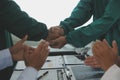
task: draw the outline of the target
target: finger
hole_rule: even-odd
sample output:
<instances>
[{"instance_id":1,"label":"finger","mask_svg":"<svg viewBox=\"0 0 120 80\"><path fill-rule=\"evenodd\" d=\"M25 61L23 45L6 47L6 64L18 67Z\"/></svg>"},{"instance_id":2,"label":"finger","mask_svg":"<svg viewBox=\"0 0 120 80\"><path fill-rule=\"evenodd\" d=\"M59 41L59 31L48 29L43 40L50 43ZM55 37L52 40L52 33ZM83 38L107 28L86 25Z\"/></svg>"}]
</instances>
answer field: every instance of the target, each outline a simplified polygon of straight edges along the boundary
<instances>
[{"instance_id":1,"label":"finger","mask_svg":"<svg viewBox=\"0 0 120 80\"><path fill-rule=\"evenodd\" d=\"M103 42L102 41L98 41L97 40L96 45L99 51L102 51L104 47L105 47Z\"/></svg>"},{"instance_id":2,"label":"finger","mask_svg":"<svg viewBox=\"0 0 120 80\"><path fill-rule=\"evenodd\" d=\"M98 48L97 50L95 42L92 46L92 51L94 56L96 56Z\"/></svg>"},{"instance_id":3,"label":"finger","mask_svg":"<svg viewBox=\"0 0 120 80\"><path fill-rule=\"evenodd\" d=\"M19 43L23 43L27 40L28 36L29 35L25 35L25 37L19 41Z\"/></svg>"},{"instance_id":4,"label":"finger","mask_svg":"<svg viewBox=\"0 0 120 80\"><path fill-rule=\"evenodd\" d=\"M95 56L100 57L104 56L105 55L104 52L105 51L109 50L109 48L106 44L106 43L99 41L100 42L96 42L93 48L93 52Z\"/></svg>"},{"instance_id":5,"label":"finger","mask_svg":"<svg viewBox=\"0 0 120 80\"><path fill-rule=\"evenodd\" d=\"M55 48L62 48L62 46L58 45L53 45L50 47Z\"/></svg>"},{"instance_id":6,"label":"finger","mask_svg":"<svg viewBox=\"0 0 120 80\"><path fill-rule=\"evenodd\" d=\"M50 46L53 48L61 48L65 45L62 45L62 43L58 42L57 38L56 40L54 40L50 41Z\"/></svg>"},{"instance_id":7,"label":"finger","mask_svg":"<svg viewBox=\"0 0 120 80\"><path fill-rule=\"evenodd\" d=\"M52 26L49 30L49 32L51 32L52 34L53 30L53 28Z\"/></svg>"},{"instance_id":8,"label":"finger","mask_svg":"<svg viewBox=\"0 0 120 80\"><path fill-rule=\"evenodd\" d=\"M115 39L112 43L112 48L113 46L112 50L116 55L118 52L118 47L116 42Z\"/></svg>"},{"instance_id":9,"label":"finger","mask_svg":"<svg viewBox=\"0 0 120 80\"><path fill-rule=\"evenodd\" d=\"M29 47L25 45L24 46L24 55L23 53L24 57L24 61L25 60L28 58L29 54Z\"/></svg>"},{"instance_id":10,"label":"finger","mask_svg":"<svg viewBox=\"0 0 120 80\"><path fill-rule=\"evenodd\" d=\"M31 47L29 47L29 50L33 51L35 48Z\"/></svg>"},{"instance_id":11,"label":"finger","mask_svg":"<svg viewBox=\"0 0 120 80\"><path fill-rule=\"evenodd\" d=\"M46 45L45 43L41 49L39 49L39 46L37 50L37 51L40 58L42 57L42 61L46 59L49 53L48 44L47 42Z\"/></svg>"},{"instance_id":12,"label":"finger","mask_svg":"<svg viewBox=\"0 0 120 80\"><path fill-rule=\"evenodd\" d=\"M86 63L85 61L85 65L90 66L95 68L99 68L100 66L101 65L97 64L94 62Z\"/></svg>"},{"instance_id":13,"label":"finger","mask_svg":"<svg viewBox=\"0 0 120 80\"><path fill-rule=\"evenodd\" d=\"M57 42L56 40L52 40L49 42L51 47L53 47L59 44Z\"/></svg>"},{"instance_id":14,"label":"finger","mask_svg":"<svg viewBox=\"0 0 120 80\"><path fill-rule=\"evenodd\" d=\"M103 41L104 45L108 46L110 49L111 47L105 38Z\"/></svg>"},{"instance_id":15,"label":"finger","mask_svg":"<svg viewBox=\"0 0 120 80\"><path fill-rule=\"evenodd\" d=\"M101 65L100 64L96 64L93 62L91 63L85 63L85 65L97 68L100 68Z\"/></svg>"},{"instance_id":16,"label":"finger","mask_svg":"<svg viewBox=\"0 0 120 80\"><path fill-rule=\"evenodd\" d=\"M44 54L43 57L46 58L47 58L47 57L49 53L49 49L47 48L46 48L43 53Z\"/></svg>"},{"instance_id":17,"label":"finger","mask_svg":"<svg viewBox=\"0 0 120 80\"><path fill-rule=\"evenodd\" d=\"M44 40L42 40L38 46L36 49L37 49L37 48L42 49L43 45L47 42Z\"/></svg>"},{"instance_id":18,"label":"finger","mask_svg":"<svg viewBox=\"0 0 120 80\"><path fill-rule=\"evenodd\" d=\"M95 42L93 46L92 47L92 51L94 56L99 55L99 51L98 53L99 49L98 42Z\"/></svg>"},{"instance_id":19,"label":"finger","mask_svg":"<svg viewBox=\"0 0 120 80\"><path fill-rule=\"evenodd\" d=\"M58 44L54 44L56 45L49 45L53 48L59 48L59 49L63 47L65 45Z\"/></svg>"},{"instance_id":20,"label":"finger","mask_svg":"<svg viewBox=\"0 0 120 80\"><path fill-rule=\"evenodd\" d=\"M96 68L100 68L100 64L98 62L93 55L92 57L89 57L86 61L85 59L85 64L89 66L95 67Z\"/></svg>"},{"instance_id":21,"label":"finger","mask_svg":"<svg viewBox=\"0 0 120 80\"><path fill-rule=\"evenodd\" d=\"M85 63L89 63L93 62L93 56L89 56L91 57L87 57L85 60Z\"/></svg>"},{"instance_id":22,"label":"finger","mask_svg":"<svg viewBox=\"0 0 120 80\"><path fill-rule=\"evenodd\" d=\"M56 32L56 30L59 30L58 27L51 27L50 30L50 32L53 32L51 33Z\"/></svg>"},{"instance_id":23,"label":"finger","mask_svg":"<svg viewBox=\"0 0 120 80\"><path fill-rule=\"evenodd\" d=\"M95 68L101 68L101 65L97 64L99 65L94 65Z\"/></svg>"},{"instance_id":24,"label":"finger","mask_svg":"<svg viewBox=\"0 0 120 80\"><path fill-rule=\"evenodd\" d=\"M37 52L38 51L42 53L46 50L48 49L49 44L50 43L46 42L42 45L42 48L40 44L37 48Z\"/></svg>"}]
</instances>

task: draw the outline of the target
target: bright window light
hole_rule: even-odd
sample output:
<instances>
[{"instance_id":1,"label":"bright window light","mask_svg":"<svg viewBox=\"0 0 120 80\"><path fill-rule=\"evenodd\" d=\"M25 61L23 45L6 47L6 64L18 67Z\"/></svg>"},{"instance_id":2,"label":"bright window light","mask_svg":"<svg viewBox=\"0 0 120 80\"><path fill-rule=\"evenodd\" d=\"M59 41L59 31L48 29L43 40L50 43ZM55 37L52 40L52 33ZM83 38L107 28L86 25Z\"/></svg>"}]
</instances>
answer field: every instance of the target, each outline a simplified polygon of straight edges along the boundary
<instances>
[{"instance_id":1,"label":"bright window light","mask_svg":"<svg viewBox=\"0 0 120 80\"><path fill-rule=\"evenodd\" d=\"M41 22L45 23L48 27L49 29L52 25L53 26L59 25L60 21L61 21L70 16L71 13L74 8L78 3L81 0L14 0L20 7L23 11L27 12L30 17L32 17L38 21ZM35 46L40 42L36 42L32 41L32 42L27 41L28 46L29 45ZM15 43L20 39L16 37L17 36L12 35L13 39L13 42ZM91 18L85 25L89 24L92 20Z\"/></svg>"},{"instance_id":2,"label":"bright window light","mask_svg":"<svg viewBox=\"0 0 120 80\"><path fill-rule=\"evenodd\" d=\"M73 9L77 4L79 1L80 0L14 0L21 8L22 10L26 12L32 17L39 21L44 23L49 27L57 25L59 25L60 21L63 20L69 16L70 16L71 13Z\"/></svg>"}]
</instances>

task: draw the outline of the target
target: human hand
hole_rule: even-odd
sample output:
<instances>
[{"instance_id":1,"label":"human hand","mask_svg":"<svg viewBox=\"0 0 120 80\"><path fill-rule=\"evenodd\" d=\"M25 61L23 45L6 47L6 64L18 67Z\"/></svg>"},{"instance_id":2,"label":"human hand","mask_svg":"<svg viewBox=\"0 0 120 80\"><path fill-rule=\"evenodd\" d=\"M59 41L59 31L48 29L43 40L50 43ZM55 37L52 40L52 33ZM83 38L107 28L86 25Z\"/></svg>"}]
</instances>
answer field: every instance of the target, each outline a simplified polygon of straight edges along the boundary
<instances>
[{"instance_id":1,"label":"human hand","mask_svg":"<svg viewBox=\"0 0 120 80\"><path fill-rule=\"evenodd\" d=\"M64 35L64 30L59 26L53 26L55 27L51 27L48 32L48 37L45 39L48 41L52 40Z\"/></svg>"},{"instance_id":2,"label":"human hand","mask_svg":"<svg viewBox=\"0 0 120 80\"><path fill-rule=\"evenodd\" d=\"M54 26L49 29L51 33L52 32L59 34L61 36L65 35L64 34L64 29L60 26Z\"/></svg>"},{"instance_id":3,"label":"human hand","mask_svg":"<svg viewBox=\"0 0 120 80\"><path fill-rule=\"evenodd\" d=\"M98 62L94 56L90 56L86 58L84 63L86 64L84 65L90 66L96 68L101 68L101 66L99 62Z\"/></svg>"},{"instance_id":4,"label":"human hand","mask_svg":"<svg viewBox=\"0 0 120 80\"><path fill-rule=\"evenodd\" d=\"M120 68L120 56L118 56L117 64Z\"/></svg>"},{"instance_id":5,"label":"human hand","mask_svg":"<svg viewBox=\"0 0 120 80\"><path fill-rule=\"evenodd\" d=\"M28 36L26 35L24 38L19 41L14 45L10 48L9 49L12 56L12 59L16 61L23 60L24 48L25 45L23 43L27 40Z\"/></svg>"},{"instance_id":6,"label":"human hand","mask_svg":"<svg viewBox=\"0 0 120 80\"><path fill-rule=\"evenodd\" d=\"M45 41L42 41L38 47L33 49L31 49L27 46L26 45L25 51L24 58L26 66L30 66L35 68L37 70L41 69L41 68L43 65L49 53L49 51L48 47L49 43Z\"/></svg>"},{"instance_id":7,"label":"human hand","mask_svg":"<svg viewBox=\"0 0 120 80\"><path fill-rule=\"evenodd\" d=\"M118 50L117 44L114 40L112 43L112 47L108 44L106 40L102 40L104 41L98 41L95 43L94 44L92 48L93 53L96 58L100 63L102 69L106 71L108 68L112 66L112 65L117 63L118 55L117 56Z\"/></svg>"},{"instance_id":8,"label":"human hand","mask_svg":"<svg viewBox=\"0 0 120 80\"><path fill-rule=\"evenodd\" d=\"M54 48L60 48L64 46L67 42L65 36L62 36L54 40L52 40L49 42L51 47Z\"/></svg>"}]
</instances>

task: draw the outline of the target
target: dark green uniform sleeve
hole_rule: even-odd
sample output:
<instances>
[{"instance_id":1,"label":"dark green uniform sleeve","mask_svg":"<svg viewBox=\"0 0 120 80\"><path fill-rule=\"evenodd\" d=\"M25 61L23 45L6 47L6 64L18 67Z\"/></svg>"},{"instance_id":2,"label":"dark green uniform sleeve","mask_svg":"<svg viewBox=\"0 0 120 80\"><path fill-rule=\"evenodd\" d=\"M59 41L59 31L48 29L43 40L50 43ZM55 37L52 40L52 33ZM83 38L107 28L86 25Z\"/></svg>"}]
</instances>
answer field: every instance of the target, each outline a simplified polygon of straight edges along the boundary
<instances>
[{"instance_id":1,"label":"dark green uniform sleeve","mask_svg":"<svg viewBox=\"0 0 120 80\"><path fill-rule=\"evenodd\" d=\"M12 33L20 38L23 38L24 35L25 37L26 33L29 37L29 40L38 40L46 38L48 34L48 31L46 25L43 23L39 22L32 18L28 16L28 14L23 11L22 12L20 8L14 1L10 0L6 0L8 1L4 4L6 5L3 5L1 9L2 11L0 13L0 17L1 19L0 20L3 28L4 27L8 32Z\"/></svg>"},{"instance_id":2,"label":"dark green uniform sleeve","mask_svg":"<svg viewBox=\"0 0 120 80\"><path fill-rule=\"evenodd\" d=\"M80 26L86 22L91 18L92 14L92 7L93 9L92 4L92 0L80 0L80 1L77 6L73 9L73 12L72 12L70 17L65 19L64 21L61 21L60 26L63 26L61 27L65 29L64 30L65 34L66 34L71 31L75 29L73 28Z\"/></svg>"},{"instance_id":3,"label":"dark green uniform sleeve","mask_svg":"<svg viewBox=\"0 0 120 80\"><path fill-rule=\"evenodd\" d=\"M88 44L90 41L95 40L100 36L106 33L113 27L114 27L115 24L120 17L120 12L119 8L120 8L119 2L120 4L120 0L111 0L108 4L105 10L105 12L103 16L97 20L94 21L94 22L87 26L82 28L80 28L71 32L67 35L66 34L67 42L71 44L72 44L77 47L82 47Z\"/></svg>"}]
</instances>

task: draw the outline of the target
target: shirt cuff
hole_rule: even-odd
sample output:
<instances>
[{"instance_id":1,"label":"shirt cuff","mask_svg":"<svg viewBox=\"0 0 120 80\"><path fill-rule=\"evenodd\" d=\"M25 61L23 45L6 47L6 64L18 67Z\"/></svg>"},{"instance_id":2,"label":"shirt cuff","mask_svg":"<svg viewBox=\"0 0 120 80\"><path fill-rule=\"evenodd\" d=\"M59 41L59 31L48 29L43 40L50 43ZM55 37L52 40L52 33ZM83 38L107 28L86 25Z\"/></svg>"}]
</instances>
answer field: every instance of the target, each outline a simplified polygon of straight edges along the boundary
<instances>
[{"instance_id":1,"label":"shirt cuff","mask_svg":"<svg viewBox=\"0 0 120 80\"><path fill-rule=\"evenodd\" d=\"M36 80L37 79L38 71L32 67L28 67L24 69L24 70L20 75L17 80Z\"/></svg>"},{"instance_id":2,"label":"shirt cuff","mask_svg":"<svg viewBox=\"0 0 120 80\"><path fill-rule=\"evenodd\" d=\"M13 63L10 51L8 50L10 49L3 49L5 50L1 50L0 53L0 66L1 64L0 68L3 69L5 68L13 65Z\"/></svg>"},{"instance_id":3,"label":"shirt cuff","mask_svg":"<svg viewBox=\"0 0 120 80\"><path fill-rule=\"evenodd\" d=\"M120 68L115 64L109 68L105 73L101 79L102 80L119 80L120 78Z\"/></svg>"}]
</instances>

